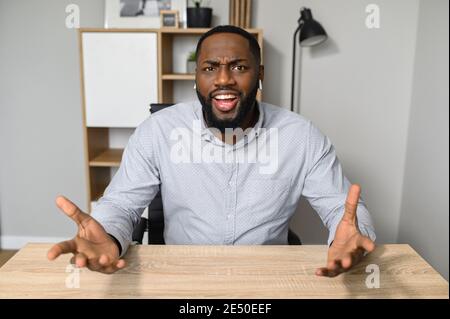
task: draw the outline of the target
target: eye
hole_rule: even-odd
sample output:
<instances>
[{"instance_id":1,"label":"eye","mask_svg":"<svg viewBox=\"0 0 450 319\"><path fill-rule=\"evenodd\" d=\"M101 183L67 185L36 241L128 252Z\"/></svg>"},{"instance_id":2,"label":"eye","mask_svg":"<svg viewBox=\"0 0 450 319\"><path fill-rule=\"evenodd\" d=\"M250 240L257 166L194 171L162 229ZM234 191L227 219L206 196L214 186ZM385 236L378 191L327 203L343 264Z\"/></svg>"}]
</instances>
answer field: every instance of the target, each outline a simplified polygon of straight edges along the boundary
<instances>
[{"instance_id":1,"label":"eye","mask_svg":"<svg viewBox=\"0 0 450 319\"><path fill-rule=\"evenodd\" d=\"M242 72L247 70L248 69L247 66L243 65L236 65L232 67L232 71L233 70Z\"/></svg>"},{"instance_id":2,"label":"eye","mask_svg":"<svg viewBox=\"0 0 450 319\"><path fill-rule=\"evenodd\" d=\"M212 72L216 69L215 68L210 66L208 67L203 68L203 71L208 72Z\"/></svg>"}]
</instances>

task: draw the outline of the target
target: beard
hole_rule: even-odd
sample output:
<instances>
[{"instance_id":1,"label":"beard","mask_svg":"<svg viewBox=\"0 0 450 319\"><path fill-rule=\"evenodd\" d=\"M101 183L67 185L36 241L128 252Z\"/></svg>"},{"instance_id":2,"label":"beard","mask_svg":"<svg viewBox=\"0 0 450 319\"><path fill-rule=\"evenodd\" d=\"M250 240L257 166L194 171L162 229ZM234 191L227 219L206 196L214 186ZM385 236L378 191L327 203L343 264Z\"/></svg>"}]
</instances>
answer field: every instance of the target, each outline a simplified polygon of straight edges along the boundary
<instances>
[{"instance_id":1,"label":"beard","mask_svg":"<svg viewBox=\"0 0 450 319\"><path fill-rule=\"evenodd\" d=\"M212 100L212 94L211 92L208 97L203 97L197 88L196 92L199 100L202 105L203 114L204 114L206 121L209 126L217 129L224 134L227 128L233 130L240 127L247 115L253 110L255 105L258 88L258 84L257 83L248 95L243 95L241 92L239 96L240 100L236 116L231 119L225 119L227 120L220 119L215 115L213 111ZM230 88L222 87L217 90L228 90Z\"/></svg>"}]
</instances>

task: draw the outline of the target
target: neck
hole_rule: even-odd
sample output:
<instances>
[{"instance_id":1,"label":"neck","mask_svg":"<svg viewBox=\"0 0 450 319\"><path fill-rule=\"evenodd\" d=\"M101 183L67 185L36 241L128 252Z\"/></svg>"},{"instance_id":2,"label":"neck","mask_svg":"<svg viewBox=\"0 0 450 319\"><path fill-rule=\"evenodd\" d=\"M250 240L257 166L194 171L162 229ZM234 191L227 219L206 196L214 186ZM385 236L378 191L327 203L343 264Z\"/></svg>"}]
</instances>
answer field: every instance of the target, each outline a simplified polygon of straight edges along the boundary
<instances>
[{"instance_id":1,"label":"neck","mask_svg":"<svg viewBox=\"0 0 450 319\"><path fill-rule=\"evenodd\" d=\"M249 128L252 128L257 122L259 118L259 110L257 106L257 102L255 102L251 110L246 116L243 120L239 127L244 131ZM229 136L228 137L226 133L220 133L220 135L216 135L216 137L222 140L222 142L232 145L236 144L238 140L236 134L231 134L233 135Z\"/></svg>"}]
</instances>

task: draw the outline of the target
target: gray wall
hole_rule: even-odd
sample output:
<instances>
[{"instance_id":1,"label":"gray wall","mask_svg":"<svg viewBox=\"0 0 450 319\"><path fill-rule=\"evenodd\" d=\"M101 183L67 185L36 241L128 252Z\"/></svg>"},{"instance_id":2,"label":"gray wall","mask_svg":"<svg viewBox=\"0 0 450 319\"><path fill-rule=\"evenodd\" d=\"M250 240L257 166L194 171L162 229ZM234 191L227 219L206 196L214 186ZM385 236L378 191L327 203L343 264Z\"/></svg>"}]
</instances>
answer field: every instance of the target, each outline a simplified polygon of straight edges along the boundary
<instances>
[{"instance_id":1,"label":"gray wall","mask_svg":"<svg viewBox=\"0 0 450 319\"><path fill-rule=\"evenodd\" d=\"M420 5L419 25L418 29L412 104L410 119L405 170L404 189L398 240L402 243L409 243L448 280L449 244L449 92L449 41L449 2L445 0L422 1Z\"/></svg>"},{"instance_id":2,"label":"gray wall","mask_svg":"<svg viewBox=\"0 0 450 319\"><path fill-rule=\"evenodd\" d=\"M386 0L376 1L381 11L381 29L368 29L365 24L366 15L365 6L373 1L352 0L338 1L333 0L309 1L283 0L281 6L274 6L271 0L257 0L255 9L256 25L264 29L265 43L265 59L267 76L264 85L264 99L269 102L287 107L290 102L292 51L292 36L295 29L301 5L310 7L315 18L322 23L330 38L322 46L302 50L298 71L301 75L301 82L297 86L297 92L301 92L300 97L299 112L314 122L333 142L345 171L352 182L361 184L364 198L374 218L379 243L396 241L400 211L409 112L410 104L418 9L418 1L404 0ZM305 203L301 203L299 210L292 223L306 243L323 243L327 235L315 213Z\"/></svg>"},{"instance_id":3,"label":"gray wall","mask_svg":"<svg viewBox=\"0 0 450 319\"><path fill-rule=\"evenodd\" d=\"M64 1L58 0L36 0L18 1L0 0L0 37L1 41L0 56L0 134L1 142L0 155L1 181L0 187L1 201L1 236L21 236L66 237L73 234L74 226L55 208L54 199L59 194L64 194L85 209L87 204L84 170L81 107L77 31L65 27L65 5L75 2L80 5L82 26L103 27L103 0Z\"/></svg>"},{"instance_id":4,"label":"gray wall","mask_svg":"<svg viewBox=\"0 0 450 319\"><path fill-rule=\"evenodd\" d=\"M301 82L296 91L299 92L298 111L313 121L334 142L338 155L350 180L362 184L363 195L373 215L378 233L378 242L397 242L404 176L411 177L415 163L409 162L404 172L414 70L428 60L414 60L419 0L378 0L381 9L381 29L370 30L365 25L365 6L373 1L345 0L345 1L321 0L321 1L284 0L276 7L273 0L254 0L253 25L264 28L266 79L264 84L264 100L284 107L289 107L292 39L301 6L308 6L329 33L330 40L318 48L303 50L300 59ZM58 212L54 205L55 195L64 194L86 209L77 41L75 30L67 30L64 23L66 5L74 2L81 7L81 25L85 27L103 27L104 0L63 0L0 1L0 37L3 42L0 51L0 185L1 236L72 236L74 226ZM316 214L302 202L299 211L291 224L306 243L325 243L326 232ZM216 23L226 23L228 19L227 1L211 1L216 14ZM419 134L409 140L409 153L419 141ZM422 192L409 189L404 202ZM435 206L448 214L448 206L435 201ZM401 234L410 228L402 220L409 220L402 214ZM421 114L416 102L411 119ZM428 82L420 83L419 86L426 86L421 97L425 98ZM435 175L428 175L429 181L435 181ZM402 212L409 211L404 204Z\"/></svg>"}]
</instances>

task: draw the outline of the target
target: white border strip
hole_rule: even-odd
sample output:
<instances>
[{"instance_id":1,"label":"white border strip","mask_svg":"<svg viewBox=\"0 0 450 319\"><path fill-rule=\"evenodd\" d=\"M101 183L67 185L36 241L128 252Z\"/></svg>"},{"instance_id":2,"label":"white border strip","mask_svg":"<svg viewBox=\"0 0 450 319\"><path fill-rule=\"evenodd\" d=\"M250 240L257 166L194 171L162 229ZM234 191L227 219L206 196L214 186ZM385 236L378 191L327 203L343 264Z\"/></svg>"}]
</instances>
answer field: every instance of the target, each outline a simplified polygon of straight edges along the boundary
<instances>
[{"instance_id":1,"label":"white border strip","mask_svg":"<svg viewBox=\"0 0 450 319\"><path fill-rule=\"evenodd\" d=\"M69 238L59 237L43 237L23 236L0 236L0 248L6 250L16 250L20 249L28 243L55 243L66 240Z\"/></svg>"}]
</instances>

